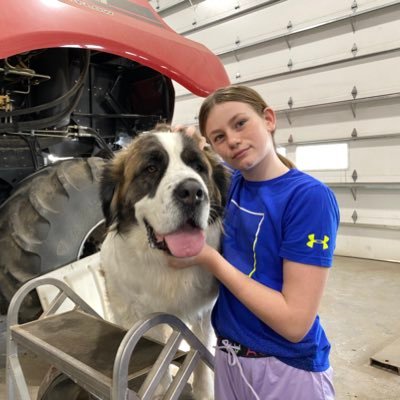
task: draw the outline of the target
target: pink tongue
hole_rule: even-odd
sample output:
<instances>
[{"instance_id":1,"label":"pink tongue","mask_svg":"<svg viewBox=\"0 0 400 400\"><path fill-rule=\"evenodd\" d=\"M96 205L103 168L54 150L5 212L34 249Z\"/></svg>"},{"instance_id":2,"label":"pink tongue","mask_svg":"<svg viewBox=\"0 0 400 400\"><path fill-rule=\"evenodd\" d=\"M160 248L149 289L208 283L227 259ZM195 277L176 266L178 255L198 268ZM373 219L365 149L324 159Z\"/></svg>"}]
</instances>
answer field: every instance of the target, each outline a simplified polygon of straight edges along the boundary
<instances>
[{"instance_id":1,"label":"pink tongue","mask_svg":"<svg viewBox=\"0 0 400 400\"><path fill-rule=\"evenodd\" d=\"M200 229L190 227L186 227L181 230L165 236L164 239L166 242L171 253L176 257L189 257L197 255L200 251L204 245L205 241L205 237L204 232Z\"/></svg>"}]
</instances>

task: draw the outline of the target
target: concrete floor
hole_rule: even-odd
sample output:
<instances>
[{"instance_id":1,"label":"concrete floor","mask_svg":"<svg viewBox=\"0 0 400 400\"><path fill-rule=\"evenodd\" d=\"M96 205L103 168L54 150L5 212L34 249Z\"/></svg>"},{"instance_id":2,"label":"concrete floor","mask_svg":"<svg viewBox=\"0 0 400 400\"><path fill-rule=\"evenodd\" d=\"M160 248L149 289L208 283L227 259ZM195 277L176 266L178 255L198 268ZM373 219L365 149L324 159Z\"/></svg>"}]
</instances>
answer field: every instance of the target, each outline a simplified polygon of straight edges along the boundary
<instances>
[{"instance_id":1,"label":"concrete floor","mask_svg":"<svg viewBox=\"0 0 400 400\"><path fill-rule=\"evenodd\" d=\"M332 350L331 361L335 371L335 383L337 395L337 400L400 400L400 375L370 365L370 357L393 343L400 338L400 264L336 256L334 267L331 272L327 289L324 296L320 312L320 316L332 344ZM26 374L29 378L32 385L31 389L33 396L40 381L44 368L39 366L37 359L27 356L27 369ZM5 400L4 367L0 360L0 400ZM0 342L0 356L3 349ZM2 326L0 320L0 332Z\"/></svg>"},{"instance_id":2,"label":"concrete floor","mask_svg":"<svg viewBox=\"0 0 400 400\"><path fill-rule=\"evenodd\" d=\"M331 272L327 289L324 296L320 313L321 318L332 345L331 362L335 371L335 384L338 400L400 400L400 376L396 374L370 366L370 357L400 338L400 264L344 257L336 257L334 267Z\"/></svg>"}]
</instances>

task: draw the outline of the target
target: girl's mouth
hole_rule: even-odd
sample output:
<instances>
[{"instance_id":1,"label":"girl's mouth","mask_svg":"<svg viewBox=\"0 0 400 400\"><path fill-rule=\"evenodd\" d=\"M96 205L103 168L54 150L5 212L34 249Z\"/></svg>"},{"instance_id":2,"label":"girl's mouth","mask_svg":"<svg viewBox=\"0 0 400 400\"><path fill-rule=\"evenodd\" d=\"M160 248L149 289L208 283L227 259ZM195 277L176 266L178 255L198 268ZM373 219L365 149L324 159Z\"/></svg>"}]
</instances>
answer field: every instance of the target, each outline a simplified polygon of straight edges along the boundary
<instances>
[{"instance_id":1,"label":"girl's mouth","mask_svg":"<svg viewBox=\"0 0 400 400\"><path fill-rule=\"evenodd\" d=\"M232 158L233 160L238 159L245 155L247 152L249 148L244 148L246 149L243 149L233 154Z\"/></svg>"}]
</instances>

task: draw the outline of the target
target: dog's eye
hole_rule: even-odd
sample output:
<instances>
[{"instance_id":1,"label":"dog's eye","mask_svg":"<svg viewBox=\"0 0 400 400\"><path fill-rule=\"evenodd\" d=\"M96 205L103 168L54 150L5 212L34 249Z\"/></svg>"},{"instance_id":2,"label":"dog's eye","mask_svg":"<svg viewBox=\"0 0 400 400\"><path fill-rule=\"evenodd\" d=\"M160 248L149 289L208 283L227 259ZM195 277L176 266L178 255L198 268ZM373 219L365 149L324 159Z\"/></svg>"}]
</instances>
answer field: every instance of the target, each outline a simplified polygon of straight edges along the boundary
<instances>
[{"instance_id":1,"label":"dog's eye","mask_svg":"<svg viewBox=\"0 0 400 400\"><path fill-rule=\"evenodd\" d=\"M192 165L192 167L196 172L201 173L205 172L206 170L206 168L204 164L200 162L194 162Z\"/></svg>"},{"instance_id":2,"label":"dog's eye","mask_svg":"<svg viewBox=\"0 0 400 400\"><path fill-rule=\"evenodd\" d=\"M148 165L146 168L146 172L150 173L154 173L158 171L157 167L154 165Z\"/></svg>"}]
</instances>

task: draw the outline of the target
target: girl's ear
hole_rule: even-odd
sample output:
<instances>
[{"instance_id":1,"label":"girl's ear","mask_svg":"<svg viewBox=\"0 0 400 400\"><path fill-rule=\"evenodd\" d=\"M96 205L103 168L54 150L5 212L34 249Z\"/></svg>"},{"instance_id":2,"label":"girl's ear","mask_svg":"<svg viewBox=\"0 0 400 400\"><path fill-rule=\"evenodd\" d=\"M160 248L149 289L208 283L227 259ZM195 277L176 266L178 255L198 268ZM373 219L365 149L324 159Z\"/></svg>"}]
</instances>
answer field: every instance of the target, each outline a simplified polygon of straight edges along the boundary
<instances>
[{"instance_id":1,"label":"girl's ear","mask_svg":"<svg viewBox=\"0 0 400 400\"><path fill-rule=\"evenodd\" d=\"M273 133L275 131L276 127L276 115L273 109L269 107L266 107L263 111L264 118L267 124L267 125L269 132Z\"/></svg>"}]
</instances>

